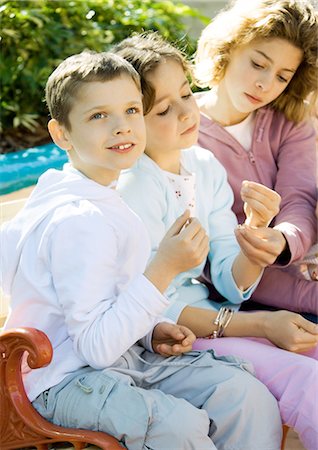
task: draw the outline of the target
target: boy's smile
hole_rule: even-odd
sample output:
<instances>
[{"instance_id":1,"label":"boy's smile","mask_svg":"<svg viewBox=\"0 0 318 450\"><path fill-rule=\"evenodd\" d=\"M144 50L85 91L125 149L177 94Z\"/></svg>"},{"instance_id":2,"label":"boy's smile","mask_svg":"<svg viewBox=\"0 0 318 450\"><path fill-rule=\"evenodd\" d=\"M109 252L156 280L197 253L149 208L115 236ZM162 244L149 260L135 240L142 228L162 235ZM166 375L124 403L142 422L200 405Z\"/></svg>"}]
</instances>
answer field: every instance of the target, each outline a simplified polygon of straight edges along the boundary
<instances>
[{"instance_id":1,"label":"boy's smile","mask_svg":"<svg viewBox=\"0 0 318 450\"><path fill-rule=\"evenodd\" d=\"M121 144L115 145L109 148L112 152L113 151L120 153L126 153L130 151L134 148L134 144L130 143L125 143L127 144Z\"/></svg>"},{"instance_id":2,"label":"boy's smile","mask_svg":"<svg viewBox=\"0 0 318 450\"><path fill-rule=\"evenodd\" d=\"M63 127L64 135L64 142L58 144L68 152L72 165L88 177L101 184L106 185L117 179L121 170L130 167L143 152L146 140L143 114L141 93L135 83L129 76L123 75L116 78L102 82L85 82L79 89L73 101L73 105L69 114L70 130Z\"/></svg>"}]
</instances>

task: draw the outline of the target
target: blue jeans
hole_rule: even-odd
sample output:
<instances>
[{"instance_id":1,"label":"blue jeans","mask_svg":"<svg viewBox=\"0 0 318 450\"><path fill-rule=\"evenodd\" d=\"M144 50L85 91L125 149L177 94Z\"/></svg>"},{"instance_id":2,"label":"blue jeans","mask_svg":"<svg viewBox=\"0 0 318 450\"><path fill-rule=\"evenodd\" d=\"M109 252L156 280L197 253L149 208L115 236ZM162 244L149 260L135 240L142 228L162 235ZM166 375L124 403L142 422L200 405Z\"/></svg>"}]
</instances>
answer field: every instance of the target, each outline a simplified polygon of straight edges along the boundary
<instances>
[{"instance_id":1,"label":"blue jeans","mask_svg":"<svg viewBox=\"0 0 318 450\"><path fill-rule=\"evenodd\" d=\"M209 450L213 449L226 450L279 450L281 441L281 421L276 401L264 385L246 370L244 363L230 357L217 358L212 351L202 352L194 351L180 357L164 358L147 350L135 352L137 346L133 346L120 360L118 366L102 370L85 368L69 376L56 386L41 394L32 404L47 419L58 425L104 431L114 436L130 450Z\"/></svg>"}]
</instances>

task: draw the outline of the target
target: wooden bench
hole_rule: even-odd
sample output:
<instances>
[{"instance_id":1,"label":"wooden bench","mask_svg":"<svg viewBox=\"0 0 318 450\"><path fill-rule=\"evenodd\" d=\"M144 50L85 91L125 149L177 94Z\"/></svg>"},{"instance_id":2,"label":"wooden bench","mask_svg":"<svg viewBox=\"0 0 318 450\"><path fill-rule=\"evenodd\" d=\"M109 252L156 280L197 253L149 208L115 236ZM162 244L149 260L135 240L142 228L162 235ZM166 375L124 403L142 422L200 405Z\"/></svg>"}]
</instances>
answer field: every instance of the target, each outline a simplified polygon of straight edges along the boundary
<instances>
[{"instance_id":1,"label":"wooden bench","mask_svg":"<svg viewBox=\"0 0 318 450\"><path fill-rule=\"evenodd\" d=\"M76 449L82 449L88 444L93 444L104 450L122 450L123 448L115 438L105 433L78 429L63 428L50 423L41 416L33 407L26 395L22 381L21 366L22 357L25 351L29 353L27 361L29 366L33 369L45 366L51 362L53 351L50 341L44 333L33 328L18 328L2 332L0 336L0 395L1 399L0 422L0 450L10 450L31 447L41 450L48 449L52 443L69 443Z\"/></svg>"},{"instance_id":2,"label":"wooden bench","mask_svg":"<svg viewBox=\"0 0 318 450\"><path fill-rule=\"evenodd\" d=\"M119 450L123 448L116 439L106 433L76 429L65 428L52 424L43 418L33 407L26 395L22 380L21 363L24 352L28 352L28 365L33 369L48 365L52 358L53 351L50 341L43 332L32 328L17 328L0 333L0 395L1 399L0 422L0 449L9 450L31 447L41 450L48 449L52 443L70 443L76 450L82 449L88 444L93 444L104 450ZM283 450L288 429L284 426L284 436L282 444Z\"/></svg>"}]
</instances>

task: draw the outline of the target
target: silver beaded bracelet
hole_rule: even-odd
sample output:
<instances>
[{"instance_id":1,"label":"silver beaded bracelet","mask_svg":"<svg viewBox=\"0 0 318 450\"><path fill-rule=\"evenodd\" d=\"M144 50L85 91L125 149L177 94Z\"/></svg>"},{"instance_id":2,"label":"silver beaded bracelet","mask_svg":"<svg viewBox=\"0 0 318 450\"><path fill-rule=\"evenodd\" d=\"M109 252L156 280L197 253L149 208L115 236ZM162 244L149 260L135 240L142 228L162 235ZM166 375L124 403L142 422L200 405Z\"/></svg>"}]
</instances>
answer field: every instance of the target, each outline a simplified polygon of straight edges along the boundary
<instances>
[{"instance_id":1,"label":"silver beaded bracelet","mask_svg":"<svg viewBox=\"0 0 318 450\"><path fill-rule=\"evenodd\" d=\"M222 337L226 328L229 324L233 316L234 312L232 309L225 307L221 307L217 315L217 316L213 322L213 324L217 326L217 330L213 331L211 335L207 336L207 338L212 339Z\"/></svg>"}]
</instances>

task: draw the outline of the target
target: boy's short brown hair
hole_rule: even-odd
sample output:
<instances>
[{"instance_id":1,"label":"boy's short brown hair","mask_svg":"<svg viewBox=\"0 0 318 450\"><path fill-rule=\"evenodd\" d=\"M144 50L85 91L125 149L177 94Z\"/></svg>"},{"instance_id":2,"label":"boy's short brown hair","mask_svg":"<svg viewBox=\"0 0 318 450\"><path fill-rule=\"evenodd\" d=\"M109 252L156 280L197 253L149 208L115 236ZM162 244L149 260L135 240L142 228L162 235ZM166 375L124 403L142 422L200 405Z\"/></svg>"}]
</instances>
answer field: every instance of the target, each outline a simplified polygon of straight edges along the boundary
<instances>
[{"instance_id":1,"label":"boy's short brown hair","mask_svg":"<svg viewBox=\"0 0 318 450\"><path fill-rule=\"evenodd\" d=\"M134 68L124 59L117 55L107 52L100 53L85 51L81 53L73 55L65 59L53 72L48 79L45 91L47 103L51 117L57 120L60 124L64 125L67 129L71 129L69 118L69 114L78 91L84 83L100 81L104 82L112 80L122 75L126 75L134 81L139 90L141 90L140 81L140 77Z\"/></svg>"}]
</instances>

